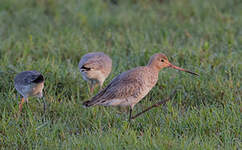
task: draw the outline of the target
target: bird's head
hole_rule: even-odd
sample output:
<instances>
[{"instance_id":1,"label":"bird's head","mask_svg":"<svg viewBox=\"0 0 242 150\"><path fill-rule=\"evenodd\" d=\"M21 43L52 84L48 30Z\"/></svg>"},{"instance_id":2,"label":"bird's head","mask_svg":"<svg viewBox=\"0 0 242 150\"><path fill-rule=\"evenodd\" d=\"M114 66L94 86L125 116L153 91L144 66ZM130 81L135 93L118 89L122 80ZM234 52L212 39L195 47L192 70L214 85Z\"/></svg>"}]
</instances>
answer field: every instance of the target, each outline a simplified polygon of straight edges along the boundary
<instances>
[{"instance_id":1,"label":"bird's head","mask_svg":"<svg viewBox=\"0 0 242 150\"><path fill-rule=\"evenodd\" d=\"M172 67L171 68L186 72L187 72L194 75L198 75L198 74L182 68L176 66L170 63L168 59L165 55L161 53L156 53L158 54L155 54L151 57L149 61L148 66L150 66L155 69L159 71L164 68L168 67Z\"/></svg>"}]
</instances>

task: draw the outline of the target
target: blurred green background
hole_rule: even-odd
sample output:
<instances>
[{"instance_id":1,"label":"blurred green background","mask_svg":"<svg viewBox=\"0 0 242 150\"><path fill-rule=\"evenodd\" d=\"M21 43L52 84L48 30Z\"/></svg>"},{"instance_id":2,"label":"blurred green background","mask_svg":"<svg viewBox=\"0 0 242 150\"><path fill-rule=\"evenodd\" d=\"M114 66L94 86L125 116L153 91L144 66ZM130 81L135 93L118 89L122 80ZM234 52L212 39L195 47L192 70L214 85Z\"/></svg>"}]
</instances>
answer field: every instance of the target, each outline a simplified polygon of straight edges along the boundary
<instances>
[{"instance_id":1,"label":"blurred green background","mask_svg":"<svg viewBox=\"0 0 242 150\"><path fill-rule=\"evenodd\" d=\"M241 62L242 54L242 1L236 0L108 0L0 0L0 149L7 149L241 149L241 113L242 109L241 100L242 91L241 82L242 66ZM114 108L106 107L96 107L84 109L81 104L92 96L88 94L87 84L82 80L78 67L78 63L83 54L94 51L103 51L113 59L113 71L105 83L104 87L119 73L138 66L147 64L149 57L158 52L165 53L173 64L199 73L201 77L196 77L170 69L165 69L161 71L158 83L152 90L134 109L134 114L162 99L169 95L174 88L179 88L178 95L166 105L156 108L129 123L127 121L127 114ZM24 105L22 116L17 119L19 97L13 85L13 79L16 74L25 70L39 70L46 78L44 93L48 111L43 111L42 101L32 97L28 104Z\"/></svg>"}]
</instances>

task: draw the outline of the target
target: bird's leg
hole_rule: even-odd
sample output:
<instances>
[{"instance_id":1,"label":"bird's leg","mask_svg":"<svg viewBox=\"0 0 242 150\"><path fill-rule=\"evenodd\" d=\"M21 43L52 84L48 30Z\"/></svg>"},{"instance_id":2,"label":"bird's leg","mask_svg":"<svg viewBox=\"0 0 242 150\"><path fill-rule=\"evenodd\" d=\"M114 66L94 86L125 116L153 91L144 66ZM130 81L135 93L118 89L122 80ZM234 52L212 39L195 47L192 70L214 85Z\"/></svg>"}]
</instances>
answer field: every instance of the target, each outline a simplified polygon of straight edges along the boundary
<instances>
[{"instance_id":1,"label":"bird's leg","mask_svg":"<svg viewBox=\"0 0 242 150\"><path fill-rule=\"evenodd\" d=\"M94 91L94 90L98 84L96 81L91 81L91 86L90 91L92 95Z\"/></svg>"},{"instance_id":2,"label":"bird's leg","mask_svg":"<svg viewBox=\"0 0 242 150\"><path fill-rule=\"evenodd\" d=\"M89 96L90 96L90 92L91 82L87 81L89 82L86 82L87 90Z\"/></svg>"},{"instance_id":3,"label":"bird's leg","mask_svg":"<svg viewBox=\"0 0 242 150\"><path fill-rule=\"evenodd\" d=\"M95 86L95 81L93 80L91 80L90 85L90 90L91 96L93 94Z\"/></svg>"},{"instance_id":4,"label":"bird's leg","mask_svg":"<svg viewBox=\"0 0 242 150\"><path fill-rule=\"evenodd\" d=\"M139 113L132 117L131 119L134 119L139 116L143 114L151 109L155 107L157 107L164 104L174 97L176 93L176 90L174 90L171 95L164 100L160 101L157 103L151 106Z\"/></svg>"},{"instance_id":5,"label":"bird's leg","mask_svg":"<svg viewBox=\"0 0 242 150\"><path fill-rule=\"evenodd\" d=\"M22 106L25 101L24 96L21 100L20 104L19 105L19 112L22 112Z\"/></svg>"},{"instance_id":6,"label":"bird's leg","mask_svg":"<svg viewBox=\"0 0 242 150\"><path fill-rule=\"evenodd\" d=\"M44 113L46 112L46 106L45 99L43 99L43 101Z\"/></svg>"},{"instance_id":7,"label":"bird's leg","mask_svg":"<svg viewBox=\"0 0 242 150\"><path fill-rule=\"evenodd\" d=\"M105 81L100 81L99 84L99 90L100 92L103 88L102 89L103 83Z\"/></svg>"},{"instance_id":8,"label":"bird's leg","mask_svg":"<svg viewBox=\"0 0 242 150\"><path fill-rule=\"evenodd\" d=\"M41 91L39 95L39 98L42 98L43 102L43 104L44 114L46 112L46 108L45 97L43 95L43 91Z\"/></svg>"},{"instance_id":9,"label":"bird's leg","mask_svg":"<svg viewBox=\"0 0 242 150\"><path fill-rule=\"evenodd\" d=\"M46 98L42 97L43 105L44 114L46 111L46 106L45 99Z\"/></svg>"},{"instance_id":10,"label":"bird's leg","mask_svg":"<svg viewBox=\"0 0 242 150\"><path fill-rule=\"evenodd\" d=\"M46 116L45 118L46 114L46 104L45 97L42 97L43 101L43 106L44 112L42 120L44 123Z\"/></svg>"},{"instance_id":11,"label":"bird's leg","mask_svg":"<svg viewBox=\"0 0 242 150\"><path fill-rule=\"evenodd\" d=\"M102 89L102 85L100 83L99 90L100 92Z\"/></svg>"},{"instance_id":12,"label":"bird's leg","mask_svg":"<svg viewBox=\"0 0 242 150\"><path fill-rule=\"evenodd\" d=\"M95 88L93 83L91 83L90 90L91 95L92 95L94 91L94 87Z\"/></svg>"},{"instance_id":13,"label":"bird's leg","mask_svg":"<svg viewBox=\"0 0 242 150\"><path fill-rule=\"evenodd\" d=\"M131 121L132 117L132 111L133 109L130 105L129 114L129 123Z\"/></svg>"}]
</instances>

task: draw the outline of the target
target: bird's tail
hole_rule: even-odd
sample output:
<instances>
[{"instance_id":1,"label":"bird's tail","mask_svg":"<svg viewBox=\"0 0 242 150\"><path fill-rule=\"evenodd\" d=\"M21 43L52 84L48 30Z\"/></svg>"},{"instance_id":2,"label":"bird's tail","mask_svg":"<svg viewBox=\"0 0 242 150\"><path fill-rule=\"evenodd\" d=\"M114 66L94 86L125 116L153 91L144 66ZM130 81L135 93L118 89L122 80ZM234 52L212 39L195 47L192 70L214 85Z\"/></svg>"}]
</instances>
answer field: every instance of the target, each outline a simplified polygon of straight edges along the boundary
<instances>
[{"instance_id":1,"label":"bird's tail","mask_svg":"<svg viewBox=\"0 0 242 150\"><path fill-rule=\"evenodd\" d=\"M90 100L83 102L83 106L86 107L96 106L95 105L97 104L93 101Z\"/></svg>"},{"instance_id":2,"label":"bird's tail","mask_svg":"<svg viewBox=\"0 0 242 150\"><path fill-rule=\"evenodd\" d=\"M85 107L89 107L101 104L105 99L102 98L102 97L106 90L106 88L102 90L98 93L98 94L89 100L88 100L84 102L83 103L84 108Z\"/></svg>"}]
</instances>

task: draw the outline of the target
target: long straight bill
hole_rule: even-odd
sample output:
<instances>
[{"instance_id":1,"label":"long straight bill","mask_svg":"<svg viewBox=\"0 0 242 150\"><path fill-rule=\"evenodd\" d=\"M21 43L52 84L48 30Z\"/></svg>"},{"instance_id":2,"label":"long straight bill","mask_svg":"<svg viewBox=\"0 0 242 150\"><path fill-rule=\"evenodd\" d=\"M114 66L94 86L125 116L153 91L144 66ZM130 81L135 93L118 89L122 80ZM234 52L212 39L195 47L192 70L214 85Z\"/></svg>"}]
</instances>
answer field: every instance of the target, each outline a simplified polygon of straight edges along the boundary
<instances>
[{"instance_id":1,"label":"long straight bill","mask_svg":"<svg viewBox=\"0 0 242 150\"><path fill-rule=\"evenodd\" d=\"M172 64L171 63L169 67L182 71L195 75L199 76L199 74L195 73L190 71L176 66Z\"/></svg>"}]
</instances>

